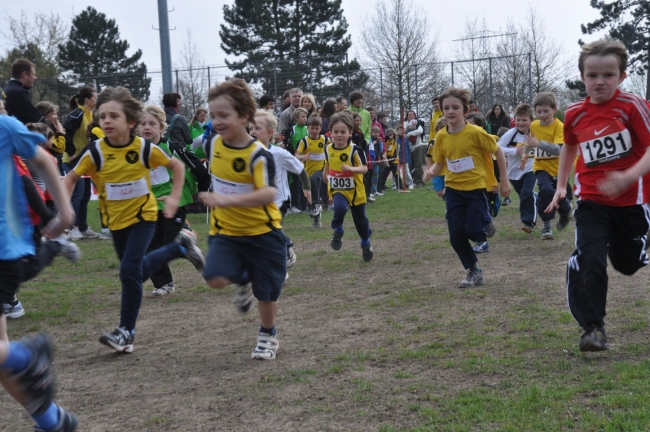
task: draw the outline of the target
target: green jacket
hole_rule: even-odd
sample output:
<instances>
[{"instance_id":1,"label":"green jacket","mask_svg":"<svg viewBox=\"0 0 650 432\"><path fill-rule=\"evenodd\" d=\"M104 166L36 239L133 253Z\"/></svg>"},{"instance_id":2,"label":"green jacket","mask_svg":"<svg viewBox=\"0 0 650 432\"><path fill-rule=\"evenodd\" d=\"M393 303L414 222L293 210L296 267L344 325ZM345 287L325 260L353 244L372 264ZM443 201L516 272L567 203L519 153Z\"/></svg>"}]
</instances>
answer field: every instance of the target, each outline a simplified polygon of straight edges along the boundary
<instances>
[{"instance_id":1,"label":"green jacket","mask_svg":"<svg viewBox=\"0 0 650 432\"><path fill-rule=\"evenodd\" d=\"M366 140L366 142L370 142L371 134L370 130L371 128L371 117L368 111L362 107L358 108L352 106L348 108L350 111L355 112L359 114L361 118L361 123L360 128Z\"/></svg>"},{"instance_id":2,"label":"green jacket","mask_svg":"<svg viewBox=\"0 0 650 432\"><path fill-rule=\"evenodd\" d=\"M171 182L172 171L168 169L168 173L170 177L170 180L164 183L156 185L152 185L152 191L157 199L162 196L169 196L172 191L172 180ZM186 183L184 184L179 203L179 207L181 207L194 202L192 195ZM167 143L161 142L157 145L164 150L171 157L171 153L168 147ZM164 201L157 201L158 209L163 211L164 207Z\"/></svg>"}]
</instances>

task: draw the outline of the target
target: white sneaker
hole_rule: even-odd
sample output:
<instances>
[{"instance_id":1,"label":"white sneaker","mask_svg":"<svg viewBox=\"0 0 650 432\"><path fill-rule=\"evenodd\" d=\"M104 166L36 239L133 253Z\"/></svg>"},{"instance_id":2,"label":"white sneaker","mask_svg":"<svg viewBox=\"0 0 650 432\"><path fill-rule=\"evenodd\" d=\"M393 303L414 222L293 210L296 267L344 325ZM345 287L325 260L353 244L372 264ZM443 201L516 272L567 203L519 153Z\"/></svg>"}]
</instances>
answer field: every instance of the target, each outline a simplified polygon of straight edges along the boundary
<instances>
[{"instance_id":1,"label":"white sneaker","mask_svg":"<svg viewBox=\"0 0 650 432\"><path fill-rule=\"evenodd\" d=\"M84 237L76 226L68 232L70 233L68 234L70 239L75 241L80 240Z\"/></svg>"},{"instance_id":2,"label":"white sneaker","mask_svg":"<svg viewBox=\"0 0 650 432\"><path fill-rule=\"evenodd\" d=\"M175 290L173 282L172 282L160 288L154 288L152 292L150 293L149 298L160 298L168 295L172 295L173 294Z\"/></svg>"},{"instance_id":3,"label":"white sneaker","mask_svg":"<svg viewBox=\"0 0 650 432\"><path fill-rule=\"evenodd\" d=\"M286 212L289 214L298 214L302 212L296 207L292 207Z\"/></svg>"},{"instance_id":4,"label":"white sneaker","mask_svg":"<svg viewBox=\"0 0 650 432\"><path fill-rule=\"evenodd\" d=\"M59 255L65 257L68 261L72 263L76 263L80 260L81 256L81 252L79 248L75 243L71 242L65 234L63 234L56 238L52 240L58 242L61 247Z\"/></svg>"},{"instance_id":5,"label":"white sneaker","mask_svg":"<svg viewBox=\"0 0 650 432\"><path fill-rule=\"evenodd\" d=\"M414 189L414 185L412 184L408 186L409 191L410 190L413 190Z\"/></svg>"},{"instance_id":6,"label":"white sneaker","mask_svg":"<svg viewBox=\"0 0 650 432\"><path fill-rule=\"evenodd\" d=\"M294 251L292 246L288 248L287 253L287 268L289 268L293 266L296 262L296 255Z\"/></svg>"},{"instance_id":7,"label":"white sneaker","mask_svg":"<svg viewBox=\"0 0 650 432\"><path fill-rule=\"evenodd\" d=\"M109 229L103 228L102 229L100 235L99 233L99 238L103 240L111 239L113 238L112 233Z\"/></svg>"},{"instance_id":8,"label":"white sneaker","mask_svg":"<svg viewBox=\"0 0 650 432\"><path fill-rule=\"evenodd\" d=\"M266 360L275 359L277 351L279 347L279 342L277 336L273 336L267 333L258 332L257 344L252 354L251 358L253 359Z\"/></svg>"},{"instance_id":9,"label":"white sneaker","mask_svg":"<svg viewBox=\"0 0 650 432\"><path fill-rule=\"evenodd\" d=\"M89 227L88 228L86 231L80 232L82 238L99 238L100 236L101 235L95 232Z\"/></svg>"}]
</instances>

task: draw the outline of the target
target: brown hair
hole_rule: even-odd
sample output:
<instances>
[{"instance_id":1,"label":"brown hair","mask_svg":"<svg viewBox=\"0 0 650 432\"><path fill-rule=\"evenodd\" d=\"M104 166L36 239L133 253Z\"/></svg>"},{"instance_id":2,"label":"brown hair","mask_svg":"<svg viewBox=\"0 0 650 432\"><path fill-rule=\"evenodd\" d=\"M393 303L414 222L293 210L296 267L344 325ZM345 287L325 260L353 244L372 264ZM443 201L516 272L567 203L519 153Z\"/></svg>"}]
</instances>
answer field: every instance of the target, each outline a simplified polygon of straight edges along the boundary
<instances>
[{"instance_id":1,"label":"brown hair","mask_svg":"<svg viewBox=\"0 0 650 432\"><path fill-rule=\"evenodd\" d=\"M261 109L262 110L257 110L254 116L254 118L262 118L264 119L266 123L266 127L268 131L274 131L277 127L277 118L272 114L265 110Z\"/></svg>"},{"instance_id":2,"label":"brown hair","mask_svg":"<svg viewBox=\"0 0 650 432\"><path fill-rule=\"evenodd\" d=\"M342 111L331 116L329 122L330 131L333 127L336 123L342 123L351 131L353 131L354 125L353 117L349 113Z\"/></svg>"},{"instance_id":3,"label":"brown hair","mask_svg":"<svg viewBox=\"0 0 650 432\"><path fill-rule=\"evenodd\" d=\"M25 124L25 126L29 131L36 132L42 134L48 140L53 137L54 137L54 133L46 124L42 123L29 123Z\"/></svg>"},{"instance_id":4,"label":"brown hair","mask_svg":"<svg viewBox=\"0 0 650 432\"><path fill-rule=\"evenodd\" d=\"M317 126L322 128L322 118L317 115L314 115L310 116L307 122L307 126Z\"/></svg>"},{"instance_id":5,"label":"brown hair","mask_svg":"<svg viewBox=\"0 0 650 432\"><path fill-rule=\"evenodd\" d=\"M450 88L441 95L440 95L438 99L442 107L444 99L451 97L454 97L460 100L463 106L464 113L467 113L469 111L470 97L470 91L466 89L454 88Z\"/></svg>"},{"instance_id":6,"label":"brown hair","mask_svg":"<svg viewBox=\"0 0 650 432\"><path fill-rule=\"evenodd\" d=\"M58 106L50 102L46 101L40 101L36 106L36 108L44 118L52 114L57 111L58 111Z\"/></svg>"},{"instance_id":7,"label":"brown hair","mask_svg":"<svg viewBox=\"0 0 650 432\"><path fill-rule=\"evenodd\" d=\"M554 93L550 92L543 92L536 95L533 101L533 107L541 106L546 105L554 109L558 106L556 100Z\"/></svg>"},{"instance_id":8,"label":"brown hair","mask_svg":"<svg viewBox=\"0 0 650 432\"><path fill-rule=\"evenodd\" d=\"M201 113L209 114L205 108L199 107L195 112L190 122L191 124L195 124L196 126L197 118Z\"/></svg>"},{"instance_id":9,"label":"brown hair","mask_svg":"<svg viewBox=\"0 0 650 432\"><path fill-rule=\"evenodd\" d=\"M377 126L372 126L370 130L371 130L371 133L375 133L373 132L379 133L380 131L379 127Z\"/></svg>"},{"instance_id":10,"label":"brown hair","mask_svg":"<svg viewBox=\"0 0 650 432\"><path fill-rule=\"evenodd\" d=\"M96 92L95 88L89 87L84 87L77 91L79 92L70 98L69 103L69 108L71 112L80 107L84 105L87 99L91 99Z\"/></svg>"},{"instance_id":11,"label":"brown hair","mask_svg":"<svg viewBox=\"0 0 650 432\"><path fill-rule=\"evenodd\" d=\"M121 87L108 87L99 93L97 98L96 111L99 112L101 106L106 103L113 101L122 104L123 111L128 122L136 122L131 131L132 136L141 119L143 112L143 108L142 103L133 97L129 89L119 86Z\"/></svg>"},{"instance_id":12,"label":"brown hair","mask_svg":"<svg viewBox=\"0 0 650 432\"><path fill-rule=\"evenodd\" d=\"M480 127L484 127L485 123L485 119L482 114L474 112L475 113L470 113L466 115L466 121L473 120L475 125Z\"/></svg>"},{"instance_id":13,"label":"brown hair","mask_svg":"<svg viewBox=\"0 0 650 432\"><path fill-rule=\"evenodd\" d=\"M222 96L229 100L234 109L237 113L239 117L243 117L250 122L254 121L255 114L257 110L257 104L252 91L243 79L235 78L231 78L229 80L216 85L211 88L208 93L208 102Z\"/></svg>"},{"instance_id":14,"label":"brown hair","mask_svg":"<svg viewBox=\"0 0 650 432\"><path fill-rule=\"evenodd\" d=\"M500 127L502 128L499 128L496 134L498 137L502 137L509 129L505 127Z\"/></svg>"},{"instance_id":15,"label":"brown hair","mask_svg":"<svg viewBox=\"0 0 650 432\"><path fill-rule=\"evenodd\" d=\"M528 104L520 104L515 108L514 113L514 117L521 116L528 116L531 121L533 120L534 116L534 111L532 107Z\"/></svg>"},{"instance_id":16,"label":"brown hair","mask_svg":"<svg viewBox=\"0 0 650 432\"><path fill-rule=\"evenodd\" d=\"M397 137L397 133L396 132L393 128L386 129L385 136L387 140L389 139L388 136L389 133L392 133L395 138Z\"/></svg>"},{"instance_id":17,"label":"brown hair","mask_svg":"<svg viewBox=\"0 0 650 432\"><path fill-rule=\"evenodd\" d=\"M35 64L28 60L24 59L18 59L13 62L11 69L11 74L12 78L16 79L20 79L25 71L31 75L32 68L35 68Z\"/></svg>"},{"instance_id":18,"label":"brown hair","mask_svg":"<svg viewBox=\"0 0 650 432\"><path fill-rule=\"evenodd\" d=\"M354 91L350 94L349 99L349 101L351 105L357 100L359 99L363 99L364 98L362 93L359 91Z\"/></svg>"},{"instance_id":19,"label":"brown hair","mask_svg":"<svg viewBox=\"0 0 650 432\"><path fill-rule=\"evenodd\" d=\"M601 56L613 55L618 58L620 74L622 74L626 71L628 62L628 53L625 44L618 40L607 37L582 46L578 64L579 70L582 75L584 72L584 62L587 57L596 55Z\"/></svg>"}]
</instances>

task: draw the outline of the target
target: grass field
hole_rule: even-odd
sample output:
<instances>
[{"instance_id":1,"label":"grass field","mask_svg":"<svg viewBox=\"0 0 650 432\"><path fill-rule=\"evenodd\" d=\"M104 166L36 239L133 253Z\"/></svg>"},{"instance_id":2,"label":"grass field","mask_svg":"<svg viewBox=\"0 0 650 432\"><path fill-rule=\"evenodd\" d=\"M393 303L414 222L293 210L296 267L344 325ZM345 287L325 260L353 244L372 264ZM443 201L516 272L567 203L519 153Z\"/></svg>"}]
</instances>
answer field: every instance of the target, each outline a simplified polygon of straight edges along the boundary
<instances>
[{"instance_id":1,"label":"grass field","mask_svg":"<svg viewBox=\"0 0 650 432\"><path fill-rule=\"evenodd\" d=\"M118 355L96 342L99 335L117 325L120 305L119 265L109 241L81 240L84 259L74 266L60 259L18 293L28 315L9 323L10 338L15 339L40 330L51 332L58 343L55 364L60 384L58 401L81 417L80 431L134 430L231 431L266 430L307 431L650 431L649 288L646 268L631 278L611 273L607 323L611 352L583 355L576 347L581 332L568 310L564 285L565 264L573 249L573 227L557 235L554 241L540 241L539 230L531 236L519 230L517 198L501 211L489 253L479 257L487 281L483 287L463 290L456 288L465 273L448 242L443 202L424 188L407 194L388 192L367 208L373 231L374 261L364 264L350 216L342 250L334 253L329 246L331 213L324 213L322 230L313 229L306 215L289 215L284 228L295 243L298 261L283 292L277 326L281 345L276 361L256 362L249 360L259 322L255 309L247 316L238 315L229 301L233 290L211 291L187 261L172 264L178 291L171 299L143 301L133 355ZM0 398L0 431L29 430L30 420L7 395ZM205 247L205 215L189 216ZM99 229L95 204L91 203L91 227Z\"/></svg>"}]
</instances>

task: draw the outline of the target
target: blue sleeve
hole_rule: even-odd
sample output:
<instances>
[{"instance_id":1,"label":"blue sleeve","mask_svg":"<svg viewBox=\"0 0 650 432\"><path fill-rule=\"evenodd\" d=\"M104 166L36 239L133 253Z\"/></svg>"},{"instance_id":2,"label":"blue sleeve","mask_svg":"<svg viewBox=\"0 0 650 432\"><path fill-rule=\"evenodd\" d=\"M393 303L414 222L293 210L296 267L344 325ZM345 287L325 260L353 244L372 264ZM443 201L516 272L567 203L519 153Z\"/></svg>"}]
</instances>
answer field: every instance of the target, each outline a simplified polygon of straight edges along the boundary
<instances>
[{"instance_id":1,"label":"blue sleeve","mask_svg":"<svg viewBox=\"0 0 650 432\"><path fill-rule=\"evenodd\" d=\"M6 126L9 133L9 142L12 147L12 153L17 155L25 159L30 159L34 157L36 153L36 147L40 144L44 143L47 141L45 137L38 133L31 132L20 122L16 119L12 117L2 116L6 121Z\"/></svg>"}]
</instances>

